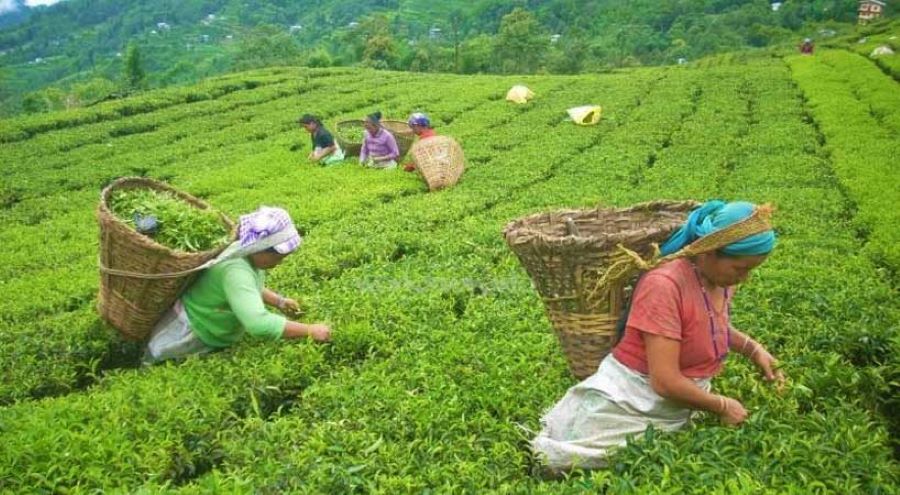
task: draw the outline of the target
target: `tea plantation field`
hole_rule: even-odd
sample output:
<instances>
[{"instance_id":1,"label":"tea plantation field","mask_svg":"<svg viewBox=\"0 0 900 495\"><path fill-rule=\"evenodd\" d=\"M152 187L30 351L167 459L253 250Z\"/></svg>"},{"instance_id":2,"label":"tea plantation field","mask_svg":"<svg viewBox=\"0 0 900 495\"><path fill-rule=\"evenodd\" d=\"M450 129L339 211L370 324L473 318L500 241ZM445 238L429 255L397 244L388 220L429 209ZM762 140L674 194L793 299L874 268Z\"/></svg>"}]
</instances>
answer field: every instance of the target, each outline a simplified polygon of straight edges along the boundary
<instances>
[{"instance_id":1,"label":"tea plantation field","mask_svg":"<svg viewBox=\"0 0 900 495\"><path fill-rule=\"evenodd\" d=\"M0 294L0 493L703 493L897 493L900 485L900 304L897 293L900 270L900 93L897 82L862 55L834 49L809 58L719 58L692 66L630 70L601 75L508 77L429 75L348 69L278 68L217 78L193 87L159 91L71 112L0 121ZM526 445L542 414L574 383L538 297L499 232L507 222L524 214L561 207L624 205L659 198L704 200L717 197L774 203L781 244L736 298L735 325L766 344L781 361L791 383L776 394L739 355L731 358L713 388L742 400L752 415L743 428L725 428L710 416L677 435L648 432L613 457L612 468L555 481L538 478ZM332 344L244 342L233 349L175 365L137 367L140 348L121 341L96 318L98 232L94 212L102 186L125 174L164 179L236 217L263 204L285 207L306 237L301 249L270 274L274 289L305 300L311 321L330 321L335 331ZM328 124L377 110L394 119L422 109L430 114L439 133L455 136L464 146L469 168L454 189L431 193L414 173L362 169L350 162L330 169L308 165L309 137L293 122L302 112L320 113ZM566 120L565 108L590 103L603 105L603 119L594 127L579 127ZM512 105L502 99L509 86L523 81L538 95L528 105Z\"/></svg>"}]
</instances>

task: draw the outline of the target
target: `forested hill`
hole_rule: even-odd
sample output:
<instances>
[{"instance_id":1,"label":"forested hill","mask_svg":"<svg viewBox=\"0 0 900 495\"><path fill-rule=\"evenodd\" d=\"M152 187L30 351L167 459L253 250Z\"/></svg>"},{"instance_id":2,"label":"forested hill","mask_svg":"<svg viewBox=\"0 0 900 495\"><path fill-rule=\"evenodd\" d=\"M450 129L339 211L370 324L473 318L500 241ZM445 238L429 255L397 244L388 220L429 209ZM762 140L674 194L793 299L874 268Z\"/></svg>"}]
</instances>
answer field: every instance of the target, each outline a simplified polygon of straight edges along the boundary
<instances>
[{"instance_id":1,"label":"forested hill","mask_svg":"<svg viewBox=\"0 0 900 495\"><path fill-rule=\"evenodd\" d=\"M231 70L273 65L361 65L402 70L467 73L572 73L626 66L673 63L719 52L766 46L816 34L812 23L833 22L836 30L854 25L857 5L855 0L788 1L774 6L767 0L544 0L448 0L427 3L420 0L316 0L299 2L286 0L65 0L51 7L35 9L26 17L18 9L0 17L0 27L11 22L10 15L24 20L0 30L0 96L6 115L22 109L22 96L51 84L65 92L79 84L85 100L112 93L122 81L128 43L133 43L140 62L140 76L128 82L147 88L187 82ZM54 106L52 94L26 104L24 111L39 111ZM900 0L889 0L887 15L897 10Z\"/></svg>"}]
</instances>

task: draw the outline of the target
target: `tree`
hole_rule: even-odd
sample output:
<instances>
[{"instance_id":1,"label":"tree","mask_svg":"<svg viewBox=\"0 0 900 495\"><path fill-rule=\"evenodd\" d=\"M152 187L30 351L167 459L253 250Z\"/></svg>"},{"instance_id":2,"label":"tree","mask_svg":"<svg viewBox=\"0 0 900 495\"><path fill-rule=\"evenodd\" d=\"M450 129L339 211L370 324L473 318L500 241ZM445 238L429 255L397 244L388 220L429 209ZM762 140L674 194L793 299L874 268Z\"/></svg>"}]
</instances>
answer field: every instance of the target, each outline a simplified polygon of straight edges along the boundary
<instances>
[{"instance_id":1,"label":"tree","mask_svg":"<svg viewBox=\"0 0 900 495\"><path fill-rule=\"evenodd\" d=\"M432 42L423 42L418 44L416 50L410 53L408 57L401 62L403 67L410 71L421 72L452 72L456 70L455 56L453 48L444 44Z\"/></svg>"},{"instance_id":2,"label":"tree","mask_svg":"<svg viewBox=\"0 0 900 495\"><path fill-rule=\"evenodd\" d=\"M310 53L307 59L307 67L330 67L333 63L332 58L326 49L319 47Z\"/></svg>"},{"instance_id":3,"label":"tree","mask_svg":"<svg viewBox=\"0 0 900 495\"><path fill-rule=\"evenodd\" d=\"M463 39L463 34L462 32L465 21L465 15L463 11L458 8L452 10L448 17L450 28L451 40L453 44L453 54L454 72L460 73L462 69L461 50Z\"/></svg>"},{"instance_id":4,"label":"tree","mask_svg":"<svg viewBox=\"0 0 900 495\"><path fill-rule=\"evenodd\" d=\"M466 74L479 73L483 73L491 71L492 65L492 49L494 42L491 36L484 34L480 34L464 41L460 48L461 54L461 72Z\"/></svg>"},{"instance_id":5,"label":"tree","mask_svg":"<svg viewBox=\"0 0 900 495\"><path fill-rule=\"evenodd\" d=\"M380 34L369 37L366 41L365 49L363 53L363 65L379 69L385 69L392 68L397 58L397 50L393 38L388 34Z\"/></svg>"},{"instance_id":6,"label":"tree","mask_svg":"<svg viewBox=\"0 0 900 495\"><path fill-rule=\"evenodd\" d=\"M500 27L495 45L495 53L501 70L510 73L527 73L534 72L538 67L549 43L549 37L544 33L532 12L517 8L502 18Z\"/></svg>"},{"instance_id":7,"label":"tree","mask_svg":"<svg viewBox=\"0 0 900 495\"><path fill-rule=\"evenodd\" d=\"M65 108L65 94L61 89L51 86L40 90L29 93L24 96L22 105L24 113L38 113L59 110Z\"/></svg>"},{"instance_id":8,"label":"tree","mask_svg":"<svg viewBox=\"0 0 900 495\"><path fill-rule=\"evenodd\" d=\"M140 52L136 43L131 42L127 47L125 59L125 80L128 87L132 89L139 89L143 84L145 76L145 72L142 66Z\"/></svg>"},{"instance_id":9,"label":"tree","mask_svg":"<svg viewBox=\"0 0 900 495\"><path fill-rule=\"evenodd\" d=\"M274 25L263 24L254 28L242 40L235 58L235 68L242 70L277 65L299 65L303 63L301 51L287 31Z\"/></svg>"},{"instance_id":10,"label":"tree","mask_svg":"<svg viewBox=\"0 0 900 495\"><path fill-rule=\"evenodd\" d=\"M391 33L391 26L390 19L385 15L378 14L366 17L360 24L358 29L364 41L364 46L362 54L362 65L380 69L394 68L398 57L398 50L394 38Z\"/></svg>"},{"instance_id":11,"label":"tree","mask_svg":"<svg viewBox=\"0 0 900 495\"><path fill-rule=\"evenodd\" d=\"M589 48L583 35L574 34L565 37L553 48L551 48L546 57L546 64L550 72L560 74L575 74L581 72L584 67L584 61L588 58L589 52Z\"/></svg>"},{"instance_id":12,"label":"tree","mask_svg":"<svg viewBox=\"0 0 900 495\"><path fill-rule=\"evenodd\" d=\"M69 101L71 106L79 107L89 105L95 102L103 100L116 93L119 89L114 82L102 77L94 77L92 79L72 85L67 96L67 101Z\"/></svg>"}]
</instances>

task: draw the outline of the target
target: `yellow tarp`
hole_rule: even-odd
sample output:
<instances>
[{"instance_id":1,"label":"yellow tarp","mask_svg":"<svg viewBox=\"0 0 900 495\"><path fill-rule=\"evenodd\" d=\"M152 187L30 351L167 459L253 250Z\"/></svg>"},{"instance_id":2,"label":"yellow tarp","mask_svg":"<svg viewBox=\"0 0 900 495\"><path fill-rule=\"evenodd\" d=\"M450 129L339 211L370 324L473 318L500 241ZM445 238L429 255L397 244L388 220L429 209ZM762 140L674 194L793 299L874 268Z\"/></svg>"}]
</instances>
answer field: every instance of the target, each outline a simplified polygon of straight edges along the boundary
<instances>
[{"instance_id":1,"label":"yellow tarp","mask_svg":"<svg viewBox=\"0 0 900 495\"><path fill-rule=\"evenodd\" d=\"M567 111L573 122L579 125L595 125L600 119L602 110L600 105L587 105L585 106L581 106L568 109Z\"/></svg>"},{"instance_id":2,"label":"yellow tarp","mask_svg":"<svg viewBox=\"0 0 900 495\"><path fill-rule=\"evenodd\" d=\"M516 85L511 88L508 92L506 96L506 100L521 104L527 103L528 101L534 97L534 93L530 89L523 85Z\"/></svg>"}]
</instances>

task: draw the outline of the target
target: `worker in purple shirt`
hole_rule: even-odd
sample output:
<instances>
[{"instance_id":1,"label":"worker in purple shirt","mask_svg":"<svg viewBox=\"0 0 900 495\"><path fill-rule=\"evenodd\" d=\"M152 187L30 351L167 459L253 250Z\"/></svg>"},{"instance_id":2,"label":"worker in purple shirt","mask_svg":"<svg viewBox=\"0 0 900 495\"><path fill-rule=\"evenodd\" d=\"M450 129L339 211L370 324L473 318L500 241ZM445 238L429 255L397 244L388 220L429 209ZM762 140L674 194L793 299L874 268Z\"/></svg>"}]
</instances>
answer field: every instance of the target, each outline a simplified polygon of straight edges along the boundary
<instances>
[{"instance_id":1,"label":"worker in purple shirt","mask_svg":"<svg viewBox=\"0 0 900 495\"><path fill-rule=\"evenodd\" d=\"M393 169L397 167L396 161L399 157L399 150L394 136L386 129L382 127L380 122L382 116L381 112L376 112L366 117L364 125L366 129L365 136L361 149L359 158L361 164L374 168L383 169Z\"/></svg>"}]
</instances>

